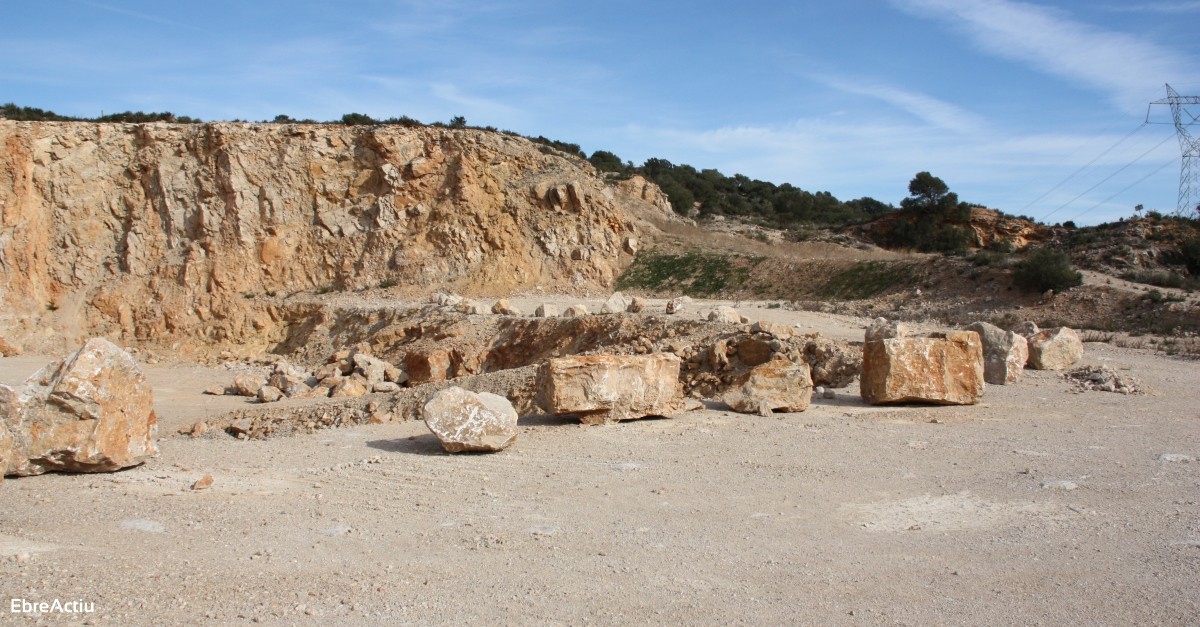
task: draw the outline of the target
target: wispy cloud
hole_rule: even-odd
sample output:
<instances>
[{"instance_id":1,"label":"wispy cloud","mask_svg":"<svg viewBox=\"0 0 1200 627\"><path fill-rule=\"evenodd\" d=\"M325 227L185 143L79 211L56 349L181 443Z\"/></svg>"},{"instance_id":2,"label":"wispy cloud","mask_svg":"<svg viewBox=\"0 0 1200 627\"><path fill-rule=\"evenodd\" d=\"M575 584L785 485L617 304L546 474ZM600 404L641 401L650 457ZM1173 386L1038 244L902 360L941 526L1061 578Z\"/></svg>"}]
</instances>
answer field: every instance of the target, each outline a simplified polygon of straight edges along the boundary
<instances>
[{"instance_id":1,"label":"wispy cloud","mask_svg":"<svg viewBox=\"0 0 1200 627\"><path fill-rule=\"evenodd\" d=\"M1110 99L1123 109L1132 111L1145 106L1146 99L1157 91L1164 82L1182 81L1195 73L1169 50L1153 42L1124 33L1112 31L1075 20L1063 12L1038 5L1008 0L891 0L895 6L912 13L944 20L966 33L983 51L1024 62L1038 70L1107 92ZM1194 3L1169 3L1176 5Z\"/></svg>"},{"instance_id":2,"label":"wispy cloud","mask_svg":"<svg viewBox=\"0 0 1200 627\"><path fill-rule=\"evenodd\" d=\"M191 30L199 32L203 32L201 29L193 25L143 13L133 11L100 3L82 0L82 4L100 10L141 20L178 28Z\"/></svg>"},{"instance_id":3,"label":"wispy cloud","mask_svg":"<svg viewBox=\"0 0 1200 627\"><path fill-rule=\"evenodd\" d=\"M1107 11L1127 13L1159 13L1172 14L1196 12L1200 12L1200 1L1186 1L1184 2L1155 2L1136 4L1110 5L1103 5L1102 8Z\"/></svg>"},{"instance_id":4,"label":"wispy cloud","mask_svg":"<svg viewBox=\"0 0 1200 627\"><path fill-rule=\"evenodd\" d=\"M977 132L986 126L984 119L955 105L926 95L871 81L848 81L844 79L827 76L815 76L814 79L834 89L872 98L885 102L914 116L937 128L964 134Z\"/></svg>"}]
</instances>

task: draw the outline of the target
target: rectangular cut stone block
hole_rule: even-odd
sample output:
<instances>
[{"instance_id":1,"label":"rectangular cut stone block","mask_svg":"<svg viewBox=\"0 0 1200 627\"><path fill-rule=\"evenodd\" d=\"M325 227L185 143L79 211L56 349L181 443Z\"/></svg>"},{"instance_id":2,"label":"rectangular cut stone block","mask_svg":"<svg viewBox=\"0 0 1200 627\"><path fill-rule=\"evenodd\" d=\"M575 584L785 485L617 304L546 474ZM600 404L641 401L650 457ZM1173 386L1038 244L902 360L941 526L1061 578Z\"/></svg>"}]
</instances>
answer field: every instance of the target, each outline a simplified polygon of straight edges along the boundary
<instances>
[{"instance_id":1,"label":"rectangular cut stone block","mask_svg":"<svg viewBox=\"0 0 1200 627\"><path fill-rule=\"evenodd\" d=\"M864 346L861 381L861 397L869 404L916 402L939 404L976 404L982 396L985 387L982 344L978 334L974 332L953 331L931 337L894 338L867 342Z\"/></svg>"},{"instance_id":2,"label":"rectangular cut stone block","mask_svg":"<svg viewBox=\"0 0 1200 627\"><path fill-rule=\"evenodd\" d=\"M584 424L602 424L654 415L664 416L682 408L682 389L679 379L681 361L676 355L664 353L640 356L594 355L550 359L539 368L537 379L538 405L554 415L577 414Z\"/></svg>"}]
</instances>

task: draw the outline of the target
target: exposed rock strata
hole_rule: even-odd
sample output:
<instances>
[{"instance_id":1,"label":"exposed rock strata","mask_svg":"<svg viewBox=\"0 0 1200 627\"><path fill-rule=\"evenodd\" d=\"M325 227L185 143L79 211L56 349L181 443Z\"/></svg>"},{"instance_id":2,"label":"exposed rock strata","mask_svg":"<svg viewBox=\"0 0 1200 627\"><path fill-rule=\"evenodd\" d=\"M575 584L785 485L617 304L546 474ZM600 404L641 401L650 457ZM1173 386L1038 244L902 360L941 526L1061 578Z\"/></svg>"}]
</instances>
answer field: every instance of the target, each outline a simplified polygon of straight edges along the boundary
<instances>
[{"instance_id":1,"label":"exposed rock strata","mask_svg":"<svg viewBox=\"0 0 1200 627\"><path fill-rule=\"evenodd\" d=\"M414 292L441 287L485 296L536 288L606 290L632 257L628 251L637 226L626 209L659 201L649 187L609 186L585 163L515 136L467 129L221 123L201 125L0 122L0 330L26 337L47 327L131 340L182 341L185 346L248 341L265 350L289 331L273 298L302 291L353 290L388 283Z\"/></svg>"}]
</instances>

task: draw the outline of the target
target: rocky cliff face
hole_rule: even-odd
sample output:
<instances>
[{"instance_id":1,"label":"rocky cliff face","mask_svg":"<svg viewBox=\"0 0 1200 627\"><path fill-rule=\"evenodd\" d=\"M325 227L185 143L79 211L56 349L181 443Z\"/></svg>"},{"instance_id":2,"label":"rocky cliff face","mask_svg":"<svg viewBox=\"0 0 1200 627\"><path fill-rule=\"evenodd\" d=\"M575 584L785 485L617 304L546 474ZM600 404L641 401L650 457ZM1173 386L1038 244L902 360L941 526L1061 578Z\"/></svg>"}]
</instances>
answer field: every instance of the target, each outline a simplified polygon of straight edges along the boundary
<instances>
[{"instance_id":1,"label":"rocky cliff face","mask_svg":"<svg viewBox=\"0 0 1200 627\"><path fill-rule=\"evenodd\" d=\"M521 138L483 131L424 128L219 123L203 125L0 122L0 331L36 344L38 337L103 334L115 339L199 342L239 341L283 324L277 300L291 293L353 290L390 284L410 295L438 288L485 295L529 289L588 291L608 289L637 247L631 204L652 211L660 193L628 184L609 187L586 163Z\"/></svg>"}]
</instances>

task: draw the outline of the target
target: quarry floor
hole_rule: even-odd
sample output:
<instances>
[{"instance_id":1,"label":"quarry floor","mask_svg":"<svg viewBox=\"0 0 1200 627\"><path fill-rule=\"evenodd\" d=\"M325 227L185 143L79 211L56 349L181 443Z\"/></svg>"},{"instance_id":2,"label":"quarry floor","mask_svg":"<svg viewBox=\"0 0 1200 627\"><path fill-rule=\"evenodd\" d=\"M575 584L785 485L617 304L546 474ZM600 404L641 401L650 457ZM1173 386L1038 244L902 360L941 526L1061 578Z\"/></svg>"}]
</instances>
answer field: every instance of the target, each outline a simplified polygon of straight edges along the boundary
<instances>
[{"instance_id":1,"label":"quarry floor","mask_svg":"<svg viewBox=\"0 0 1200 627\"><path fill-rule=\"evenodd\" d=\"M9 478L0 487L0 602L90 601L93 614L17 614L0 606L0 623L156 625L201 623L330 624L649 624L1194 624L1200 614L1200 448L1200 362L1089 342L1083 364L1107 365L1146 384L1151 394L1076 393L1054 372L1028 371L1017 386L988 386L982 405L866 407L853 386L798 413L765 418L722 411L720 405L674 417L590 428L547 416L524 418L517 443L492 455L447 455L421 422L361 426L244 442L216 432L197 439L177 434L178 427L245 404L240 398L201 396L204 387L230 381L230 371L184 364L147 365L161 423L159 458L120 473ZM865 320L743 305L750 318L771 318L836 337L860 339ZM52 359L49 355L0 359L0 382L15 384ZM208 490L190 489L205 474L215 480Z\"/></svg>"}]
</instances>

